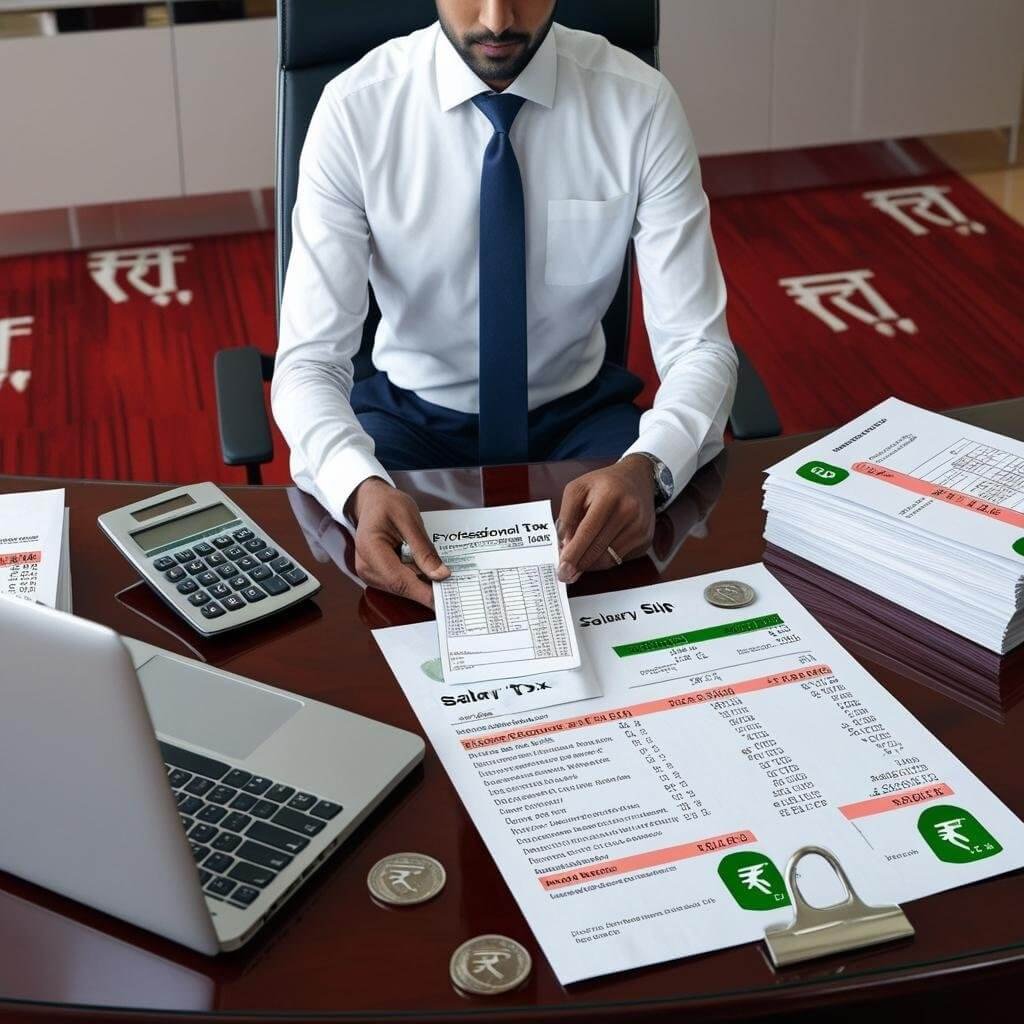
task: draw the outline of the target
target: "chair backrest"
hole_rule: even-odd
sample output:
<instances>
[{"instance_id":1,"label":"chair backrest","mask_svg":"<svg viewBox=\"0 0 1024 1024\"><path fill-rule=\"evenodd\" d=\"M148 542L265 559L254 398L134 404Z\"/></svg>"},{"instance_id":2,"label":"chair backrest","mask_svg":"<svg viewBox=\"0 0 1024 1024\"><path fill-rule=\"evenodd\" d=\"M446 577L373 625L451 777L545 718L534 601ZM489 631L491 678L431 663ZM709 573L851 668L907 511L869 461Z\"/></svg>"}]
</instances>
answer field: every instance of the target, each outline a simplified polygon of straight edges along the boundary
<instances>
[{"instance_id":1,"label":"chair backrest","mask_svg":"<svg viewBox=\"0 0 1024 1024\"><path fill-rule=\"evenodd\" d=\"M278 304L280 300L292 242L291 215L296 195L300 153L311 117L326 82L357 62L367 52L391 38L407 34L436 20L436 0L279 0L279 56L277 116L276 268ZM562 24L604 35L615 45L630 51L653 66L658 67L659 0L558 0L555 19ZM624 364L628 334L632 252L627 253L620 284L603 321L610 361ZM380 315L371 293L370 311L364 328L362 348L356 367L357 378L367 372L373 335Z\"/></svg>"}]
</instances>

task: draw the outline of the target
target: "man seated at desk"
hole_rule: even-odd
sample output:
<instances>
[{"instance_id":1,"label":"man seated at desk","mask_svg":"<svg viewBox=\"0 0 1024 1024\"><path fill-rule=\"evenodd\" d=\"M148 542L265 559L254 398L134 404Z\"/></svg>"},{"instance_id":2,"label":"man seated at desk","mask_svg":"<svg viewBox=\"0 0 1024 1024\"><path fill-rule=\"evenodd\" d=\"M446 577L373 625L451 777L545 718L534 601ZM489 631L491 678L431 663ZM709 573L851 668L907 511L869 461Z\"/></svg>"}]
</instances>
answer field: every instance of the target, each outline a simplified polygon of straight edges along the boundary
<instances>
[{"instance_id":1,"label":"man seated at desk","mask_svg":"<svg viewBox=\"0 0 1024 1024\"><path fill-rule=\"evenodd\" d=\"M430 606L431 586L400 560L396 548L406 540L421 573L436 581L449 575L426 536L415 501L393 487L387 470L611 457L619 461L574 480L562 494L562 580L642 554L651 540L655 515L720 448L736 384L736 356L726 327L724 283L715 252L694 142L679 100L664 75L601 37L554 24L556 0L437 0L439 24L384 44L325 86L303 147L272 394L273 413L291 449L293 477L338 519L355 527L357 571L366 582ZM642 414L632 402L643 386L633 374L606 362L602 318L615 294L629 240L634 240L648 332L661 383L652 409ZM353 365L368 307L367 281L371 282L382 313L373 348L375 375L353 384Z\"/></svg>"}]
</instances>

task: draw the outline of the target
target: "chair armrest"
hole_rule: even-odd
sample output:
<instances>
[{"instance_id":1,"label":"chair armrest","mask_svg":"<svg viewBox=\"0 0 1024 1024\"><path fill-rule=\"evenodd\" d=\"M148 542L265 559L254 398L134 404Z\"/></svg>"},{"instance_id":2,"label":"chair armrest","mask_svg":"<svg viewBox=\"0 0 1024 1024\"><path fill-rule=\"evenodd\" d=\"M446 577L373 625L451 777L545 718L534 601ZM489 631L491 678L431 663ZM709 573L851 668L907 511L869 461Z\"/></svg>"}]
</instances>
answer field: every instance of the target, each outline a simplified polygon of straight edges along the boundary
<instances>
[{"instance_id":1,"label":"chair armrest","mask_svg":"<svg viewBox=\"0 0 1024 1024\"><path fill-rule=\"evenodd\" d=\"M270 461L273 456L273 441L264 396L264 383L272 373L273 361L253 346L220 350L216 353L214 363L216 400L222 457L226 465L259 465Z\"/></svg>"},{"instance_id":2,"label":"chair armrest","mask_svg":"<svg viewBox=\"0 0 1024 1024\"><path fill-rule=\"evenodd\" d=\"M757 370L741 350L737 346L738 364L738 377L736 394L729 421L733 437L740 440L779 436L781 432L781 425L771 399Z\"/></svg>"}]
</instances>

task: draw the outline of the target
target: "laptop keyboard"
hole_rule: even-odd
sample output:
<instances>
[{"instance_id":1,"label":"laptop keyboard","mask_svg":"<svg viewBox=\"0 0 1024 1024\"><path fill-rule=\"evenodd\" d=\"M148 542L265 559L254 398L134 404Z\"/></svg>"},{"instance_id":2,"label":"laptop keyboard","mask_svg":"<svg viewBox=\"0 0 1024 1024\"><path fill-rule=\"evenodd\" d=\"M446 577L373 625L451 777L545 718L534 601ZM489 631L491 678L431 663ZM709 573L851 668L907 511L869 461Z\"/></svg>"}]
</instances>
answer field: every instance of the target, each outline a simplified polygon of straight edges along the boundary
<instances>
[{"instance_id":1,"label":"laptop keyboard","mask_svg":"<svg viewBox=\"0 0 1024 1024\"><path fill-rule=\"evenodd\" d=\"M205 896L247 909L272 881L341 810L342 806L282 783L235 768L228 764L161 741L160 746L180 815L196 861Z\"/></svg>"}]
</instances>

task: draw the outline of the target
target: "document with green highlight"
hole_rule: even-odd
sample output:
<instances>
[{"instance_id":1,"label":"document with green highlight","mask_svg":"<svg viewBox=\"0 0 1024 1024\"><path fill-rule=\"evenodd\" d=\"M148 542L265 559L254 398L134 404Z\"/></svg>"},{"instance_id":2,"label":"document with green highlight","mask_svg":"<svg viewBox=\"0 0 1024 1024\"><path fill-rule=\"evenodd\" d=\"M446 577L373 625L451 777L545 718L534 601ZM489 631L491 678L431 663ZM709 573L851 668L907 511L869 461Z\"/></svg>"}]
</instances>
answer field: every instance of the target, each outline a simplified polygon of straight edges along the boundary
<instances>
[{"instance_id":1,"label":"document with green highlight","mask_svg":"<svg viewBox=\"0 0 1024 1024\"><path fill-rule=\"evenodd\" d=\"M998 654L1024 643L1024 443L891 398L769 469L764 489L767 541L896 603Z\"/></svg>"},{"instance_id":2,"label":"document with green highlight","mask_svg":"<svg viewBox=\"0 0 1024 1024\"><path fill-rule=\"evenodd\" d=\"M902 903L1024 867L1024 823L850 656L760 563L648 588L575 598L569 603L583 658L579 669L500 685L448 687L426 668L439 658L437 635L429 623L375 631L374 636L561 982L565 983L761 939L766 926L788 922L793 911L783 872L792 853L811 844L835 853L863 900L876 905ZM816 906L843 899L843 887L820 856L800 863L800 891Z\"/></svg>"}]
</instances>

